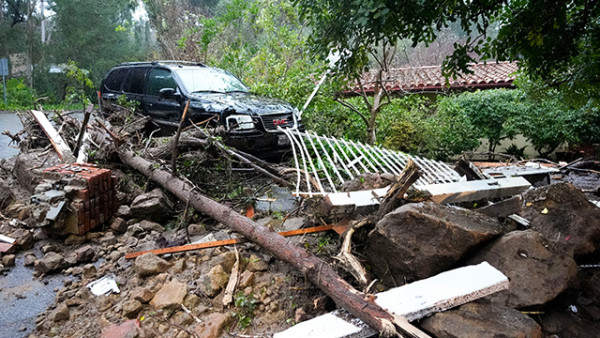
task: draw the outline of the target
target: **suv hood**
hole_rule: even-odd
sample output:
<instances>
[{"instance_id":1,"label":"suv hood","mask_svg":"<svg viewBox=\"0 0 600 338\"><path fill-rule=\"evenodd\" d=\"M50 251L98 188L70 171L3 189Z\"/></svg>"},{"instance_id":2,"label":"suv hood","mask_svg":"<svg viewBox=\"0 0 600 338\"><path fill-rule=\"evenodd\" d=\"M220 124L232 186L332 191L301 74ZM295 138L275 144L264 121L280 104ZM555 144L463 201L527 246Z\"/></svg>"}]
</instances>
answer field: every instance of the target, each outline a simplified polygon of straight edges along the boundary
<instances>
[{"instance_id":1,"label":"suv hood","mask_svg":"<svg viewBox=\"0 0 600 338\"><path fill-rule=\"evenodd\" d=\"M190 108L211 112L225 112L246 114L253 115L260 115L290 113L294 110L293 106L287 102L282 100L266 97L248 93L242 93L236 92L234 93L195 93L189 95L193 100L190 104Z\"/></svg>"}]
</instances>

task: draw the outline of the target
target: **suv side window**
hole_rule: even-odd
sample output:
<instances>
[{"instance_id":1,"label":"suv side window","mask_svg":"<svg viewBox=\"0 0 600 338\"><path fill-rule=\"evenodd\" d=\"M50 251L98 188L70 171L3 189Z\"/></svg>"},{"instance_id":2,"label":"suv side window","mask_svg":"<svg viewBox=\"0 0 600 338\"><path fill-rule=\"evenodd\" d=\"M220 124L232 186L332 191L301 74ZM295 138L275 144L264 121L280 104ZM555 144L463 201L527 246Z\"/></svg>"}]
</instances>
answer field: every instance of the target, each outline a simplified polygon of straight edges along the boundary
<instances>
[{"instance_id":1,"label":"suv side window","mask_svg":"<svg viewBox=\"0 0 600 338\"><path fill-rule=\"evenodd\" d=\"M148 79L148 88L147 93L148 95L159 96L159 91L164 88L170 88L177 89L177 85L170 70L159 68L155 68L150 71Z\"/></svg>"},{"instance_id":2,"label":"suv side window","mask_svg":"<svg viewBox=\"0 0 600 338\"><path fill-rule=\"evenodd\" d=\"M145 76L147 68L143 67L136 67L131 69L127 78L124 84L123 91L125 92L137 94L144 94Z\"/></svg>"},{"instance_id":3,"label":"suv side window","mask_svg":"<svg viewBox=\"0 0 600 338\"><path fill-rule=\"evenodd\" d=\"M115 91L121 91L121 87L124 80L128 72L128 68L119 68L121 69L116 69L109 74L105 82L105 87L110 90Z\"/></svg>"}]
</instances>

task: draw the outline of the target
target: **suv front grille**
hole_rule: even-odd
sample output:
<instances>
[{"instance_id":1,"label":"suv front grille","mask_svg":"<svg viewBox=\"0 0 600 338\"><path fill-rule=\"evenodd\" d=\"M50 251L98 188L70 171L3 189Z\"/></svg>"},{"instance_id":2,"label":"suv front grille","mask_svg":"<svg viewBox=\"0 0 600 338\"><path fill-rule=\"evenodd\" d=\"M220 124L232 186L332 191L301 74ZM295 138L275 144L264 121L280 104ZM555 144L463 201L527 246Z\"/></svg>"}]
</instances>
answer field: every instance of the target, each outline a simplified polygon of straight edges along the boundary
<instances>
[{"instance_id":1,"label":"suv front grille","mask_svg":"<svg viewBox=\"0 0 600 338\"><path fill-rule=\"evenodd\" d=\"M293 117L291 113L283 114L265 115L261 116L262 121L264 126L267 131L276 131L278 126L284 128L288 127L291 128L294 124Z\"/></svg>"}]
</instances>

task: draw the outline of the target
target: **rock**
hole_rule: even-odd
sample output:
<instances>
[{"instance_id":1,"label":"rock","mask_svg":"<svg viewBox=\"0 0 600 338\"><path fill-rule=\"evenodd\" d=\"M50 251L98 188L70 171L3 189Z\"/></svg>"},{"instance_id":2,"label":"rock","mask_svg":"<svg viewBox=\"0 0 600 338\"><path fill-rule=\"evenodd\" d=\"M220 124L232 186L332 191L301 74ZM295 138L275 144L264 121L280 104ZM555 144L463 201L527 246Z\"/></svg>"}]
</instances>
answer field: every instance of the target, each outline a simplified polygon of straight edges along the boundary
<instances>
[{"instance_id":1,"label":"rock","mask_svg":"<svg viewBox=\"0 0 600 338\"><path fill-rule=\"evenodd\" d=\"M184 299L183 305L187 307L185 308L192 309L193 309L197 307L200 303L200 297L194 294L188 294Z\"/></svg>"},{"instance_id":2,"label":"rock","mask_svg":"<svg viewBox=\"0 0 600 338\"><path fill-rule=\"evenodd\" d=\"M559 294L566 289L569 283L577 275L577 265L573 258L561 248L545 239L538 233L532 230L514 231L503 236L494 242L488 247L479 251L474 258L469 260L470 265L486 261L506 275L510 281L510 288L486 297L494 303L515 308L534 305L543 304L553 299Z\"/></svg>"},{"instance_id":3,"label":"rock","mask_svg":"<svg viewBox=\"0 0 600 338\"><path fill-rule=\"evenodd\" d=\"M104 328L101 333L101 338L135 338L139 336L138 330L140 327L139 320L130 320L119 324L113 324L109 326Z\"/></svg>"},{"instance_id":4,"label":"rock","mask_svg":"<svg viewBox=\"0 0 600 338\"><path fill-rule=\"evenodd\" d=\"M200 224L190 224L187 228L188 235L191 237L196 236L204 235L206 232L206 230L204 226Z\"/></svg>"},{"instance_id":5,"label":"rock","mask_svg":"<svg viewBox=\"0 0 600 338\"><path fill-rule=\"evenodd\" d=\"M600 208L591 203L582 192L570 184L562 183L543 187L528 191L524 196L525 205L519 215L530 221L530 228L540 233L550 240L560 242L573 250L576 255L588 254L600 249Z\"/></svg>"},{"instance_id":6,"label":"rock","mask_svg":"<svg viewBox=\"0 0 600 338\"><path fill-rule=\"evenodd\" d=\"M303 307L299 307L301 308L297 308L295 312L294 319L296 323L299 323L306 320L311 317L306 313L306 312Z\"/></svg>"},{"instance_id":7,"label":"rock","mask_svg":"<svg viewBox=\"0 0 600 338\"><path fill-rule=\"evenodd\" d=\"M43 274L56 271L65 268L67 264L63 256L57 253L53 252L49 252L40 260L36 261L34 264L34 268L37 273Z\"/></svg>"},{"instance_id":8,"label":"rock","mask_svg":"<svg viewBox=\"0 0 600 338\"><path fill-rule=\"evenodd\" d=\"M246 270L241 274L239 284L239 288L245 288L253 285L255 280L255 274L248 270Z\"/></svg>"},{"instance_id":9,"label":"rock","mask_svg":"<svg viewBox=\"0 0 600 338\"><path fill-rule=\"evenodd\" d=\"M375 228L369 235L365 252L375 274L385 283L389 285L394 285L394 280L399 283L405 280L412 281L426 278L449 269L468 252L472 249L501 234L504 229L497 220L485 215L470 210L454 207L441 205L431 202L407 204L389 213L378 222Z\"/></svg>"},{"instance_id":10,"label":"rock","mask_svg":"<svg viewBox=\"0 0 600 338\"><path fill-rule=\"evenodd\" d=\"M47 254L45 253L51 252L55 252L59 253L60 251L60 250L57 245L51 244L46 244L41 247L42 253Z\"/></svg>"},{"instance_id":11,"label":"rock","mask_svg":"<svg viewBox=\"0 0 600 338\"><path fill-rule=\"evenodd\" d=\"M135 318L137 315L141 310L143 306L142 303L137 300L133 299L135 300L129 300L123 303L122 311L124 316L131 319L131 318Z\"/></svg>"},{"instance_id":12,"label":"rock","mask_svg":"<svg viewBox=\"0 0 600 338\"><path fill-rule=\"evenodd\" d=\"M290 213L298 207L298 200L292 195L291 191L287 188L272 185L269 190L256 201L255 206L255 211L261 213L278 212L284 214Z\"/></svg>"},{"instance_id":13,"label":"rock","mask_svg":"<svg viewBox=\"0 0 600 338\"><path fill-rule=\"evenodd\" d=\"M200 277L199 286L202 292L203 292L210 297L216 296L223 287L227 284L229 277L230 276L226 273L221 265L216 265L206 274Z\"/></svg>"},{"instance_id":14,"label":"rock","mask_svg":"<svg viewBox=\"0 0 600 338\"><path fill-rule=\"evenodd\" d=\"M10 254L2 257L2 265L4 265L4 267L11 267L15 266L15 256L14 254Z\"/></svg>"},{"instance_id":15,"label":"rock","mask_svg":"<svg viewBox=\"0 0 600 338\"><path fill-rule=\"evenodd\" d=\"M46 229L40 228L35 228L33 231L33 235L34 241L38 241L43 240L48 238L48 233Z\"/></svg>"},{"instance_id":16,"label":"rock","mask_svg":"<svg viewBox=\"0 0 600 338\"><path fill-rule=\"evenodd\" d=\"M221 265L226 273L231 273L231 270L236 260L234 252L229 251L224 253L223 253L213 259L211 262L212 265Z\"/></svg>"},{"instance_id":17,"label":"rock","mask_svg":"<svg viewBox=\"0 0 600 338\"><path fill-rule=\"evenodd\" d=\"M153 253L147 253L136 258L134 265L136 272L139 277L144 277L151 276L167 271L171 264Z\"/></svg>"},{"instance_id":18,"label":"rock","mask_svg":"<svg viewBox=\"0 0 600 338\"><path fill-rule=\"evenodd\" d=\"M21 250L25 250L29 249L33 247L34 241L33 235L31 231L25 229L19 228L12 233L10 237L14 238L15 239L15 243Z\"/></svg>"},{"instance_id":19,"label":"rock","mask_svg":"<svg viewBox=\"0 0 600 338\"><path fill-rule=\"evenodd\" d=\"M481 302L473 302L460 306L459 308L435 314L423 320L420 325L422 329L428 332L435 337L471 337L475 338L484 337L507 337L542 338L542 331L540 326L530 317L514 309L498 305Z\"/></svg>"},{"instance_id":20,"label":"rock","mask_svg":"<svg viewBox=\"0 0 600 338\"><path fill-rule=\"evenodd\" d=\"M174 264L172 270L176 273L182 273L185 269L186 268L185 259L178 259Z\"/></svg>"},{"instance_id":21,"label":"rock","mask_svg":"<svg viewBox=\"0 0 600 338\"><path fill-rule=\"evenodd\" d=\"M118 208L117 212L117 216L124 218L129 218L131 215L131 211L129 206L125 205L120 205Z\"/></svg>"},{"instance_id":22,"label":"rock","mask_svg":"<svg viewBox=\"0 0 600 338\"><path fill-rule=\"evenodd\" d=\"M96 275L97 271L97 270L94 264L85 264L82 269L82 273L85 278L90 278Z\"/></svg>"},{"instance_id":23,"label":"rock","mask_svg":"<svg viewBox=\"0 0 600 338\"><path fill-rule=\"evenodd\" d=\"M70 312L68 306L64 303L60 303L56 308L56 309L51 312L48 317L50 321L57 322L64 320L68 320L70 317Z\"/></svg>"},{"instance_id":24,"label":"rock","mask_svg":"<svg viewBox=\"0 0 600 338\"><path fill-rule=\"evenodd\" d=\"M111 245L117 242L117 238L115 236L113 232L106 232L103 236L99 238L99 242L105 246L110 245Z\"/></svg>"},{"instance_id":25,"label":"rock","mask_svg":"<svg viewBox=\"0 0 600 338\"><path fill-rule=\"evenodd\" d=\"M134 199L131 205L130 210L132 216L141 219L151 219L159 221L159 222L167 219L171 213L171 207L162 191L157 188L148 193L141 194Z\"/></svg>"},{"instance_id":26,"label":"rock","mask_svg":"<svg viewBox=\"0 0 600 338\"><path fill-rule=\"evenodd\" d=\"M142 303L147 303L154 297L154 293L147 289L142 287L138 287L133 290L130 295L130 298L138 301Z\"/></svg>"},{"instance_id":27,"label":"rock","mask_svg":"<svg viewBox=\"0 0 600 338\"><path fill-rule=\"evenodd\" d=\"M165 283L152 299L149 304L156 309L169 308L179 308L187 294L188 288L187 284L182 283L174 279L172 281Z\"/></svg>"},{"instance_id":28,"label":"rock","mask_svg":"<svg viewBox=\"0 0 600 338\"><path fill-rule=\"evenodd\" d=\"M252 272L265 271L268 269L268 265L264 261L254 254L251 254L246 269Z\"/></svg>"},{"instance_id":29,"label":"rock","mask_svg":"<svg viewBox=\"0 0 600 338\"><path fill-rule=\"evenodd\" d=\"M24 255L24 266L32 266L37 259L37 258L34 253L28 253Z\"/></svg>"},{"instance_id":30,"label":"rock","mask_svg":"<svg viewBox=\"0 0 600 338\"><path fill-rule=\"evenodd\" d=\"M86 237L82 235L83 236L72 234L66 238L64 243L67 245L78 245L84 243L86 239Z\"/></svg>"},{"instance_id":31,"label":"rock","mask_svg":"<svg viewBox=\"0 0 600 338\"><path fill-rule=\"evenodd\" d=\"M161 233L165 231L165 228L159 224L158 223L146 220L144 220L139 223L139 224L141 228L145 231L149 232L154 231Z\"/></svg>"},{"instance_id":32,"label":"rock","mask_svg":"<svg viewBox=\"0 0 600 338\"><path fill-rule=\"evenodd\" d=\"M74 251L74 252L76 256L76 262L79 263L86 263L90 262L94 259L95 253L94 249L89 245L86 245Z\"/></svg>"},{"instance_id":33,"label":"rock","mask_svg":"<svg viewBox=\"0 0 600 338\"><path fill-rule=\"evenodd\" d=\"M170 319L172 322L176 324L184 327L194 323L195 321L190 315L185 312L181 311L177 311Z\"/></svg>"},{"instance_id":34,"label":"rock","mask_svg":"<svg viewBox=\"0 0 600 338\"><path fill-rule=\"evenodd\" d=\"M221 337L227 325L231 323L233 319L232 315L224 313L212 313L204 322L199 324L195 327L194 332L199 338L216 338Z\"/></svg>"},{"instance_id":35,"label":"rock","mask_svg":"<svg viewBox=\"0 0 600 338\"><path fill-rule=\"evenodd\" d=\"M120 233L124 233L126 232L128 227L127 223L123 218L119 217L115 217L111 224L110 228Z\"/></svg>"}]
</instances>

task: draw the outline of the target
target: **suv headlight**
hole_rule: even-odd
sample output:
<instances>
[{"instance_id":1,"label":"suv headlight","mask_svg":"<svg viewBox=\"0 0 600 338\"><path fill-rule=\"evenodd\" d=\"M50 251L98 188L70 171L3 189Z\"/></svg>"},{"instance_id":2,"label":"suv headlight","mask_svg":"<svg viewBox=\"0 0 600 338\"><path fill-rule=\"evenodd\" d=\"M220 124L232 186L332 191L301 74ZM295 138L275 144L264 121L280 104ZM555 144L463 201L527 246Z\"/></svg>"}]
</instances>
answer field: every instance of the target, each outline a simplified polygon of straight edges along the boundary
<instances>
[{"instance_id":1,"label":"suv headlight","mask_svg":"<svg viewBox=\"0 0 600 338\"><path fill-rule=\"evenodd\" d=\"M226 118L226 124L228 130L248 130L255 129L255 125L253 120L251 116L247 115L231 115Z\"/></svg>"}]
</instances>

